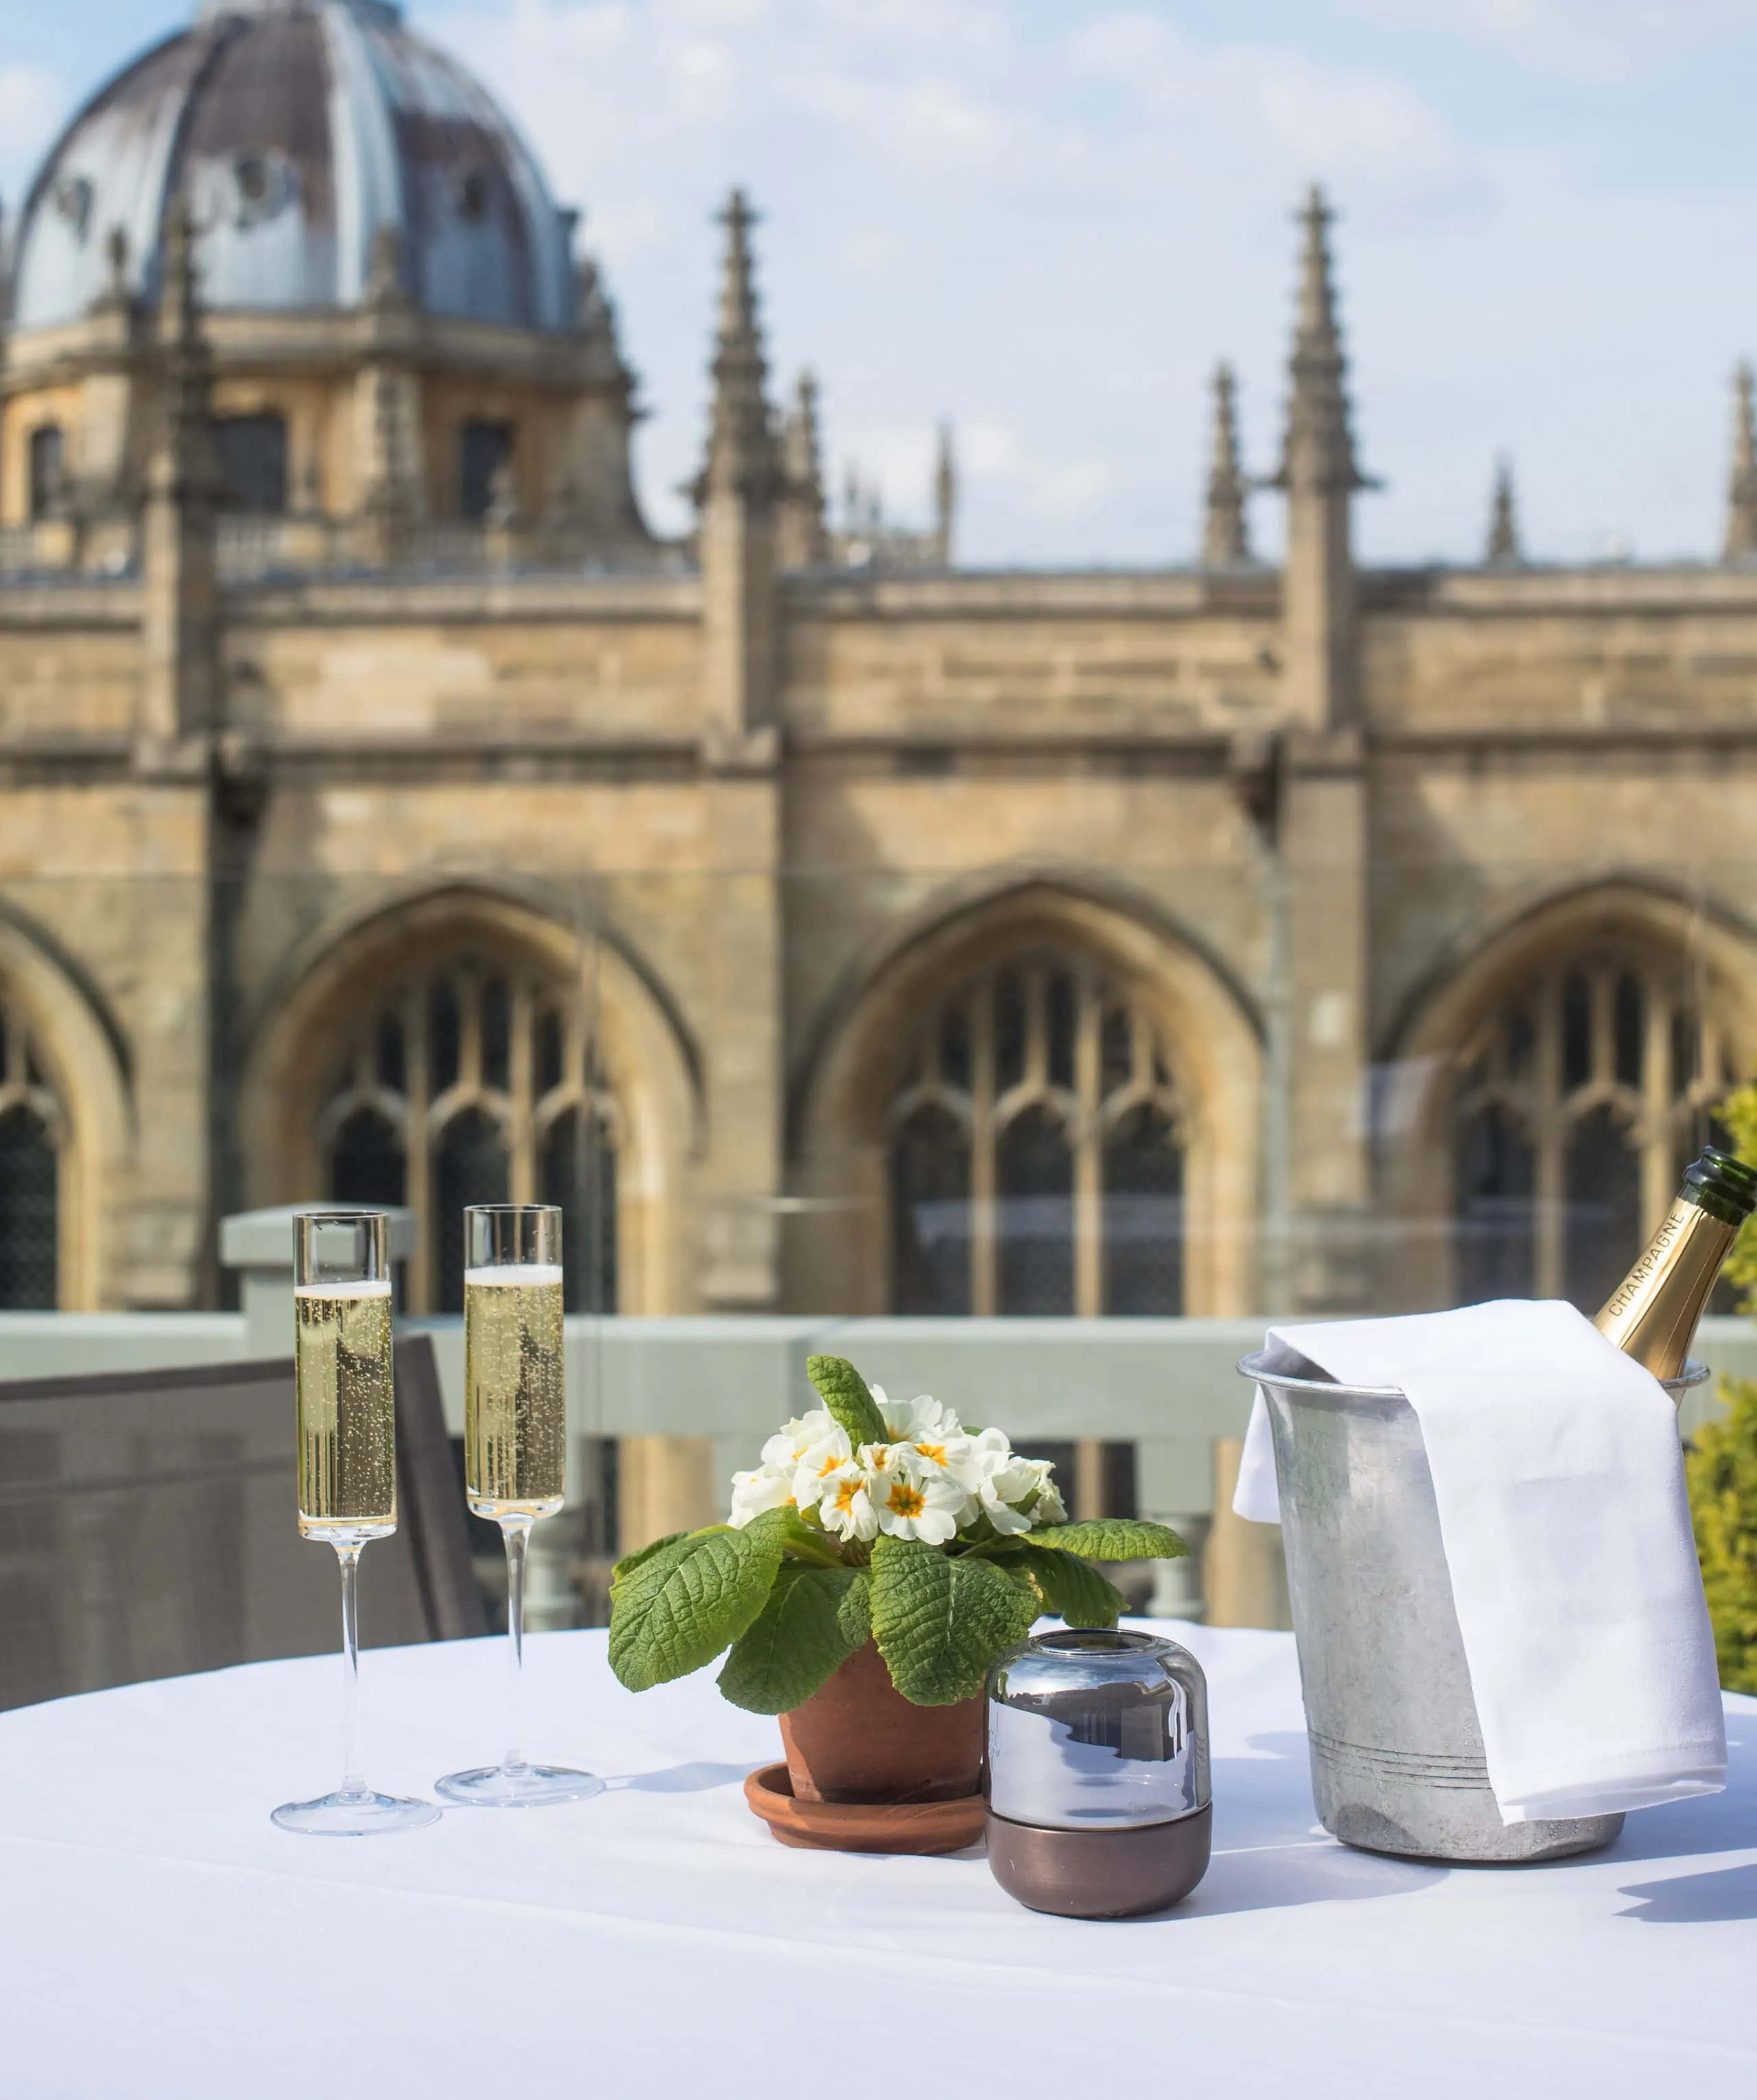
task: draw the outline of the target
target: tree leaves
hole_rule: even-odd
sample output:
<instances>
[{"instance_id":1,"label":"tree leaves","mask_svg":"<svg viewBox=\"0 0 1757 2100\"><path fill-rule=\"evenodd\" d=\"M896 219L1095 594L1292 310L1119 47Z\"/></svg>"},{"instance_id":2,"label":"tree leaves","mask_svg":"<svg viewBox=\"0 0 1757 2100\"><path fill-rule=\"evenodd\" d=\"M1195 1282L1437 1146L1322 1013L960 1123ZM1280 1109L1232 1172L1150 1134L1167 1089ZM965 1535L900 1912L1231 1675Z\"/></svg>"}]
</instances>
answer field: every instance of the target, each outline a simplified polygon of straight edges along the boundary
<instances>
[{"instance_id":1,"label":"tree leaves","mask_svg":"<svg viewBox=\"0 0 1757 2100\"><path fill-rule=\"evenodd\" d=\"M980 1693L991 1664L1026 1635L1037 1613L1037 1595L988 1560L947 1555L923 1542L881 1537L875 1545L872 1559L871 1608L873 1631L896 1688L915 1705L951 1705Z\"/></svg>"},{"instance_id":2,"label":"tree leaves","mask_svg":"<svg viewBox=\"0 0 1757 2100\"><path fill-rule=\"evenodd\" d=\"M845 1431L856 1452L863 1445L889 1442L888 1427L860 1372L846 1359L821 1354L807 1358L806 1374L835 1421Z\"/></svg>"},{"instance_id":3,"label":"tree leaves","mask_svg":"<svg viewBox=\"0 0 1757 2100\"><path fill-rule=\"evenodd\" d=\"M1126 1560L1186 1556L1189 1548L1177 1533L1165 1525L1139 1519L1107 1518L1035 1529L1030 1534L1031 1546L1097 1560Z\"/></svg>"},{"instance_id":4,"label":"tree leaves","mask_svg":"<svg viewBox=\"0 0 1757 2100\"><path fill-rule=\"evenodd\" d=\"M621 1564L612 1582L609 1658L618 1679L630 1690L641 1691L699 1670L742 1635L760 1615L774 1586L789 1525L796 1520L792 1510L779 1508L763 1513L742 1530L718 1526L669 1540Z\"/></svg>"},{"instance_id":5,"label":"tree leaves","mask_svg":"<svg viewBox=\"0 0 1757 2100\"><path fill-rule=\"evenodd\" d=\"M1042 1599L1044 1612L1061 1618L1070 1627L1110 1628L1115 1626L1127 1599L1100 1571L1075 1553L1042 1551L1033 1542L1022 1540L1017 1543L1017 1563L1031 1577Z\"/></svg>"},{"instance_id":6,"label":"tree leaves","mask_svg":"<svg viewBox=\"0 0 1757 2100\"><path fill-rule=\"evenodd\" d=\"M752 1626L734 1643L717 1683L729 1702L750 1711L770 1714L790 1711L813 1696L846 1658L870 1639L869 1577L866 1569L816 1568L783 1563L766 1605Z\"/></svg>"}]
</instances>

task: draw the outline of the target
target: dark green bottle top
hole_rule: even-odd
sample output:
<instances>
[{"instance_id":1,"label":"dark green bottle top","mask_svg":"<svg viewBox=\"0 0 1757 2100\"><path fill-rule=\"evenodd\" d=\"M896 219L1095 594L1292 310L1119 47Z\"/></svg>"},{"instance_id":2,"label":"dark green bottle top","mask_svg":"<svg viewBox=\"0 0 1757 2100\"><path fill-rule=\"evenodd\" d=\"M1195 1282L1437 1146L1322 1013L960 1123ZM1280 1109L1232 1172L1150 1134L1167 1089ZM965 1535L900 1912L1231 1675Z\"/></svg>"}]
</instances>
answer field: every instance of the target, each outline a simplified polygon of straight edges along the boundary
<instances>
[{"instance_id":1,"label":"dark green bottle top","mask_svg":"<svg viewBox=\"0 0 1757 2100\"><path fill-rule=\"evenodd\" d=\"M1693 1203L1728 1225L1739 1227L1757 1208L1757 1171L1732 1155L1712 1148L1705 1148L1703 1154L1686 1170L1680 1199Z\"/></svg>"}]
</instances>

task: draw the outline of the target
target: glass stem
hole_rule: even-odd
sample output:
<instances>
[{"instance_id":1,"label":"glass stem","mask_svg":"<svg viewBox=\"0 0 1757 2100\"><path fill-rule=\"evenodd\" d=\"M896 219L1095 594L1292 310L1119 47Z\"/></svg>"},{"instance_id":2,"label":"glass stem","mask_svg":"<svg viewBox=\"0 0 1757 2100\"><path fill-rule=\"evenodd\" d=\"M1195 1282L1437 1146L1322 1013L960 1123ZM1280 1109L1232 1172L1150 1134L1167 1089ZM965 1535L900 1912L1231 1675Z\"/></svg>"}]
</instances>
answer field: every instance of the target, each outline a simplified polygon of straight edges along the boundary
<instances>
[{"instance_id":1,"label":"glass stem","mask_svg":"<svg viewBox=\"0 0 1757 2100\"><path fill-rule=\"evenodd\" d=\"M341 1570L343 1654L343 1778L341 1791L345 1796L358 1796L368 1791L363 1774L360 1741L358 1642L357 1573L361 1546L359 1542L338 1543L335 1547Z\"/></svg>"},{"instance_id":2,"label":"glass stem","mask_svg":"<svg viewBox=\"0 0 1757 2100\"><path fill-rule=\"evenodd\" d=\"M525 1570L531 1520L502 1520L508 1577L507 1595L508 1661L506 1716L506 1748L502 1768L511 1772L523 1768L523 1645Z\"/></svg>"}]
</instances>

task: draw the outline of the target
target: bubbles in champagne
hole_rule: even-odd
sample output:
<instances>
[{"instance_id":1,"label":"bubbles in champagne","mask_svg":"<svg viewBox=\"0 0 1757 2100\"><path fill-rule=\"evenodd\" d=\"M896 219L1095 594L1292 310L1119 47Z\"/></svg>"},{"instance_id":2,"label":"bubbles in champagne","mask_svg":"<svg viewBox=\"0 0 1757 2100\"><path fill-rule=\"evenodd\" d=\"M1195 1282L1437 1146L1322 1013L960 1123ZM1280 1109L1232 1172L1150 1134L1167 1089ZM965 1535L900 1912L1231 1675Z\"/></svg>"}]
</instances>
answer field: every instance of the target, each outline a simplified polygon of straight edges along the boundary
<instances>
[{"instance_id":1,"label":"bubbles in champagne","mask_svg":"<svg viewBox=\"0 0 1757 2100\"><path fill-rule=\"evenodd\" d=\"M470 1507L479 1515L492 1518L551 1515L561 1507L565 1493L565 1419L563 1271L558 1264L510 1264L469 1268L465 1276L466 1489Z\"/></svg>"},{"instance_id":2,"label":"bubbles in champagne","mask_svg":"<svg viewBox=\"0 0 1757 2100\"><path fill-rule=\"evenodd\" d=\"M302 1286L294 1291L299 1452L298 1495L300 1528L307 1535L328 1536L342 1531L378 1538L395 1530L396 1515L391 1287L387 1282Z\"/></svg>"}]
</instances>

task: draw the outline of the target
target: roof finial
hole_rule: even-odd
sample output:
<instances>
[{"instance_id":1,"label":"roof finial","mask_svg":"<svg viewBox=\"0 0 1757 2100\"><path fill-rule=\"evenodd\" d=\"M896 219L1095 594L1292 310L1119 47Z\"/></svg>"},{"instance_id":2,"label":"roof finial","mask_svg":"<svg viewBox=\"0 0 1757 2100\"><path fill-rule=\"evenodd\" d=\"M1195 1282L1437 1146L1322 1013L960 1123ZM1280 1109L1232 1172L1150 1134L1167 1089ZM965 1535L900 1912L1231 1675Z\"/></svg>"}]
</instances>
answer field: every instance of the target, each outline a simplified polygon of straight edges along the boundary
<instances>
[{"instance_id":1,"label":"roof finial","mask_svg":"<svg viewBox=\"0 0 1757 2100\"><path fill-rule=\"evenodd\" d=\"M785 481L785 506L781 521L779 558L783 568L810 567L822 562L826 558L825 506L817 411L818 388L813 374L807 369L798 375L794 400L785 419L782 439L783 465Z\"/></svg>"},{"instance_id":2,"label":"roof finial","mask_svg":"<svg viewBox=\"0 0 1757 2100\"><path fill-rule=\"evenodd\" d=\"M1241 470L1236 421L1234 376L1230 364L1223 361L1216 365L1212 376L1213 414L1210 468L1207 488L1201 559L1203 568L1237 567L1252 560L1246 512L1247 483Z\"/></svg>"},{"instance_id":3,"label":"roof finial","mask_svg":"<svg viewBox=\"0 0 1757 2100\"><path fill-rule=\"evenodd\" d=\"M748 234L755 219L742 190L735 187L718 219L726 230L716 347L711 366L713 389L707 461L697 488L698 501L709 492L733 489L753 501L768 503L778 492L782 473L765 391L766 371L758 321Z\"/></svg>"},{"instance_id":4,"label":"roof finial","mask_svg":"<svg viewBox=\"0 0 1757 2100\"><path fill-rule=\"evenodd\" d=\"M1484 566L1492 567L1515 567L1524 563L1517 521L1512 462L1504 454L1498 459L1492 496L1490 519L1485 549Z\"/></svg>"},{"instance_id":5,"label":"roof finial","mask_svg":"<svg viewBox=\"0 0 1757 2100\"><path fill-rule=\"evenodd\" d=\"M1282 465L1268 485L1291 490L1296 482L1317 489L1351 490L1375 485L1360 473L1354 457L1344 381L1346 368L1337 319L1327 227L1334 216L1318 184L1313 184L1299 216L1304 233L1296 325L1291 358L1288 419Z\"/></svg>"},{"instance_id":6,"label":"roof finial","mask_svg":"<svg viewBox=\"0 0 1757 2100\"><path fill-rule=\"evenodd\" d=\"M1729 474L1723 559L1730 562L1750 560L1757 552L1757 430L1754 430L1753 374L1750 363L1741 363L1734 374L1734 422L1732 468Z\"/></svg>"},{"instance_id":7,"label":"roof finial","mask_svg":"<svg viewBox=\"0 0 1757 2100\"><path fill-rule=\"evenodd\" d=\"M957 482L952 427L949 421L942 421L938 429L934 482L934 555L939 565L949 567L952 564L954 521L956 505Z\"/></svg>"}]
</instances>

